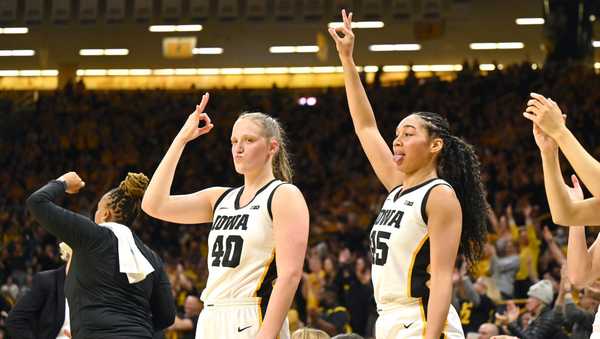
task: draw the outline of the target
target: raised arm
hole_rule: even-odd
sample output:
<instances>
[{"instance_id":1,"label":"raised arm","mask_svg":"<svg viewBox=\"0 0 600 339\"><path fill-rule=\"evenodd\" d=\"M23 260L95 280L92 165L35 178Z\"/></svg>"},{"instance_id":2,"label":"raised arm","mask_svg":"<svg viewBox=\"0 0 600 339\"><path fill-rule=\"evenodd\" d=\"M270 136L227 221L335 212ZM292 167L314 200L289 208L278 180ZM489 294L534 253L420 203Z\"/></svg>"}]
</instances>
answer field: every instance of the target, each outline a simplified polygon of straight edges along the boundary
<instances>
[{"instance_id":1,"label":"raised arm","mask_svg":"<svg viewBox=\"0 0 600 339\"><path fill-rule=\"evenodd\" d=\"M558 245L553 239L553 235L550 230L547 226L544 226L543 232L543 236L548 246L549 251L553 258L562 266L566 261L566 260L562 251Z\"/></svg>"},{"instance_id":2,"label":"raised arm","mask_svg":"<svg viewBox=\"0 0 600 339\"><path fill-rule=\"evenodd\" d=\"M352 55L354 43L354 34L351 27L352 17L352 12L347 16L344 9L342 15L344 21L342 26L336 29L330 28L329 32L335 42L344 71L344 79L348 103L355 130L362 147L366 154L378 178L388 191L401 184L403 179L402 173L396 169L392 152L379 131L377 125L373 111L361 81L355 64ZM338 33L345 35L341 38Z\"/></svg>"},{"instance_id":3,"label":"raised arm","mask_svg":"<svg viewBox=\"0 0 600 339\"><path fill-rule=\"evenodd\" d=\"M307 247L309 227L309 214L307 206L301 192L294 186L290 184L281 185L275 192L272 201L273 223L273 229L275 241L275 256L277 272L277 279L272 291L262 326L257 337L261 339L269 339L277 337L295 294L300 280L302 276L304 259Z\"/></svg>"},{"instance_id":4,"label":"raised arm","mask_svg":"<svg viewBox=\"0 0 600 339\"><path fill-rule=\"evenodd\" d=\"M178 162L187 143L208 132L213 128L210 118L204 111L209 99L208 92L202 96L201 104L196 106L196 110L191 114L169 148L152 177L142 200L142 209L151 216L166 221L184 224L190 224L210 222L213 216L213 206L226 189L222 187L213 187L192 194L180 195L171 195L171 187ZM204 127L198 128L201 121L205 122Z\"/></svg>"},{"instance_id":5,"label":"raised arm","mask_svg":"<svg viewBox=\"0 0 600 339\"><path fill-rule=\"evenodd\" d=\"M535 123L533 125L533 132L536 143L540 149L544 175L544 183L549 206L551 211L552 219L554 223L566 226L575 225L600 225L600 214L597 212L600 207L600 198L595 197L588 199L575 201L570 198L567 187L564 182L562 177L558 155L558 148L556 142L550 137Z\"/></svg>"},{"instance_id":6,"label":"raised arm","mask_svg":"<svg viewBox=\"0 0 600 339\"><path fill-rule=\"evenodd\" d=\"M467 273L467 264L464 260L458 273L459 277L456 284L457 290L457 294L463 299L471 300L476 308L481 302L481 296L477 292L474 287L470 277Z\"/></svg>"},{"instance_id":7,"label":"raised arm","mask_svg":"<svg viewBox=\"0 0 600 339\"><path fill-rule=\"evenodd\" d=\"M532 99L528 101L528 106L524 116L531 120L556 142L581 180L588 188L594 197L600 198L600 166L600 162L593 158L583 147L567 127L564 122L562 113L558 105L554 101L536 93L531 93Z\"/></svg>"},{"instance_id":8,"label":"raised arm","mask_svg":"<svg viewBox=\"0 0 600 339\"><path fill-rule=\"evenodd\" d=\"M593 265L592 267L594 253L597 246L598 241L597 239L588 251L585 233L585 226L572 226L569 230L566 265L566 274L568 281L578 287L584 287L591 282L595 280L596 275L593 274ZM567 187L567 191L569 196L572 201L582 201L584 196L576 176L572 175L571 179L574 187Z\"/></svg>"},{"instance_id":9,"label":"raised arm","mask_svg":"<svg viewBox=\"0 0 600 339\"><path fill-rule=\"evenodd\" d=\"M32 194L26 201L27 207L32 216L39 222L41 226L76 250L90 247L97 241L101 239L100 234L103 230L87 217L68 210L56 204L56 200L62 197L67 193L73 194L78 192L85 184L75 172L70 172L65 174L58 179L50 182Z\"/></svg>"}]
</instances>

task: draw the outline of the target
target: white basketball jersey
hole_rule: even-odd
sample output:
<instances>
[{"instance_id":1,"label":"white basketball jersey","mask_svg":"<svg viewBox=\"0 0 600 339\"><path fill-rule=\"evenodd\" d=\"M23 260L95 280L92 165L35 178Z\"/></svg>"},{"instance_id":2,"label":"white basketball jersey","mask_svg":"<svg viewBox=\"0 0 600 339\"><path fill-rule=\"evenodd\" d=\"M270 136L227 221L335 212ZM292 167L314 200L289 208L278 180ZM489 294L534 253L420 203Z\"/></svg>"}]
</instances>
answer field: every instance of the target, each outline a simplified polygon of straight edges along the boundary
<instances>
[{"instance_id":1,"label":"white basketball jersey","mask_svg":"<svg viewBox=\"0 0 600 339\"><path fill-rule=\"evenodd\" d=\"M270 208L274 190L285 182L273 180L260 189L246 206L240 206L239 201L243 191L243 187L231 189L225 192L216 203L213 220L208 239L208 264L209 272L207 284L201 295L201 300L206 303L226 299L246 299L256 297L262 298L261 307L265 310L272 288L273 281L276 277L275 256L275 243L273 235L272 217Z\"/></svg>"},{"instance_id":2,"label":"white basketball jersey","mask_svg":"<svg viewBox=\"0 0 600 339\"><path fill-rule=\"evenodd\" d=\"M449 185L445 180L435 178L403 191L401 186L392 190L386 199L380 212L374 223L370 233L370 238L372 261L372 277L375 299L379 308L386 304L394 304L415 302L416 298L428 299L429 289L426 284L430 276L429 272L430 257L426 210L426 204L429 193L434 186L441 185Z\"/></svg>"}]
</instances>

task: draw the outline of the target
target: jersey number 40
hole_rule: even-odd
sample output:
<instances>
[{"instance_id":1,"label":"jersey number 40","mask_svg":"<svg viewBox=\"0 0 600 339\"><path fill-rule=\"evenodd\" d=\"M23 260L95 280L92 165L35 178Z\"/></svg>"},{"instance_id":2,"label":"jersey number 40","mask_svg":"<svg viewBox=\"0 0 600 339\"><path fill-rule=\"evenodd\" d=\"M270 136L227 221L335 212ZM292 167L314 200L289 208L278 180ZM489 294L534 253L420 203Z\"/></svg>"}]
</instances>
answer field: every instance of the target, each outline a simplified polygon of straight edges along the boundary
<instances>
[{"instance_id":1,"label":"jersey number 40","mask_svg":"<svg viewBox=\"0 0 600 339\"><path fill-rule=\"evenodd\" d=\"M230 235L224 239L224 235L219 235L215 240L212 251L213 260L211 265L214 266L228 267L232 268L238 266L240 262L243 245L243 238L238 235Z\"/></svg>"}]
</instances>

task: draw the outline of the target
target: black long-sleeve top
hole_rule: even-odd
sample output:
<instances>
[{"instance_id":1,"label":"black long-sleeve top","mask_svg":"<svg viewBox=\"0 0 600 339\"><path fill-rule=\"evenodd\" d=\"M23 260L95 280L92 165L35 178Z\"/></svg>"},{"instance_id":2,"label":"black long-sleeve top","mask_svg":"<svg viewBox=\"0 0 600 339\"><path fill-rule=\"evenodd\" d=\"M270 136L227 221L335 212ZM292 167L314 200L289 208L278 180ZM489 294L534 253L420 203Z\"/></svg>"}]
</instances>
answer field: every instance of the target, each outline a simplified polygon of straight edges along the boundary
<instances>
[{"instance_id":1,"label":"black long-sleeve top","mask_svg":"<svg viewBox=\"0 0 600 339\"><path fill-rule=\"evenodd\" d=\"M134 284L129 283L126 274L119 272L118 240L111 230L98 225L88 218L58 206L53 202L65 195L66 185L60 181L52 181L28 197L27 205L34 218L48 231L69 245L73 250L73 254L70 269L65 282L65 294L69 303L71 323L71 331L73 339L99 339L152 338L154 332L165 328L174 322L176 310L170 284L159 257L134 234L134 238L137 246L155 270L142 281Z\"/></svg>"},{"instance_id":2,"label":"black long-sleeve top","mask_svg":"<svg viewBox=\"0 0 600 339\"><path fill-rule=\"evenodd\" d=\"M545 305L538 317L533 320L525 330L522 329L518 320L509 324L508 327L510 334L516 336L521 339L538 339L559 338L564 334L561 327L564 321L562 314L555 311L548 306Z\"/></svg>"}]
</instances>

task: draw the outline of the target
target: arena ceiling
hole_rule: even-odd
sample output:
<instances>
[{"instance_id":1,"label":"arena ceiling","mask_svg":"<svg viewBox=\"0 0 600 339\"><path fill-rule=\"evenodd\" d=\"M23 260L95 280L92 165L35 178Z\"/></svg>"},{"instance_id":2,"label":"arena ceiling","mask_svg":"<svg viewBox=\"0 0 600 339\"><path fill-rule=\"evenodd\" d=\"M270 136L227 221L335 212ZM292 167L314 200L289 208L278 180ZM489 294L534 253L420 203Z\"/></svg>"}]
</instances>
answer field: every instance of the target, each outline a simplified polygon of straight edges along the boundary
<instances>
[{"instance_id":1,"label":"arena ceiling","mask_svg":"<svg viewBox=\"0 0 600 339\"><path fill-rule=\"evenodd\" d=\"M125 75L137 70L140 75L149 75L161 70L175 74L178 68L183 76L186 70L201 69L209 73L231 68L235 72L255 69L293 67L301 71L313 70L305 67L326 67L339 65L335 48L326 31L329 22L339 21L339 9L346 8L355 12L355 20L375 28L356 28L355 58L358 65L396 66L399 71L408 65L445 65L450 68L468 60L476 59L482 64L507 64L525 61L542 64L545 56L542 19L544 2L540 0L79 0L1 0L0 6L0 70L47 70L84 75L87 70L120 70ZM518 24L517 19L529 18L528 25ZM600 42L594 52L600 57ZM600 21L594 23L597 32Z\"/></svg>"}]
</instances>

